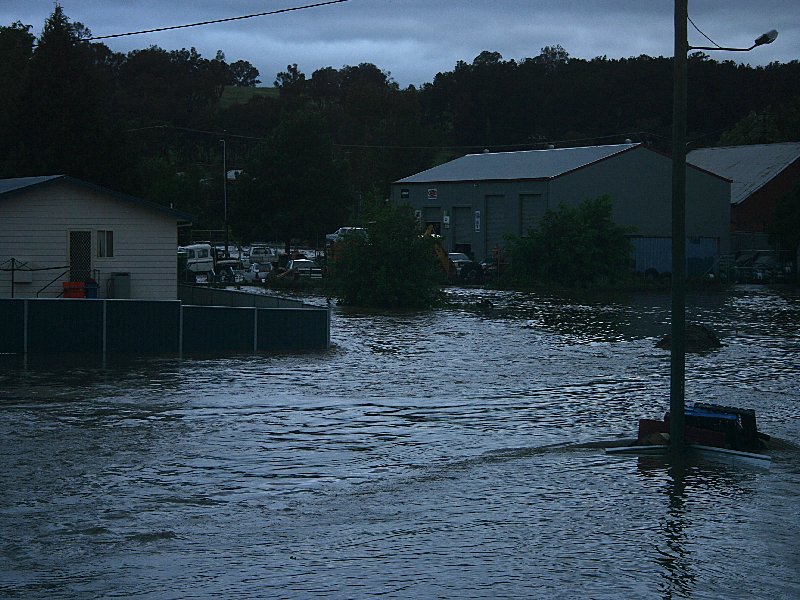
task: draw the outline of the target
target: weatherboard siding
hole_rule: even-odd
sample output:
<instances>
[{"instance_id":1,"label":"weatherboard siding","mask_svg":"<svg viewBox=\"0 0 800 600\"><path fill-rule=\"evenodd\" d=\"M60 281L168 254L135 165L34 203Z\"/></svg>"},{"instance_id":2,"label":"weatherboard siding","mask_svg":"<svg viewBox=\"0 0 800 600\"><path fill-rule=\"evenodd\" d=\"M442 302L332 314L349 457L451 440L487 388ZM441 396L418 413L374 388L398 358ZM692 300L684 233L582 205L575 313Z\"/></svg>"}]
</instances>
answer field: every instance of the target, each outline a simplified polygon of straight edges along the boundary
<instances>
[{"instance_id":1,"label":"weatherboard siding","mask_svg":"<svg viewBox=\"0 0 800 600\"><path fill-rule=\"evenodd\" d=\"M69 260L69 231L92 231L92 270L98 280L100 297L105 297L107 283L112 273L121 272L130 273L132 298L175 299L177 287L177 234L175 218L122 200L112 195L64 181L57 184L36 187L0 199L0 263L14 258L36 268L68 266ZM32 282L14 285L14 297L36 297L36 292L61 273L63 270L37 271L32 274ZM96 257L97 230L110 230L114 232L114 258ZM0 297L11 297L11 273L0 271ZM55 297L62 291L60 281L68 281L69 273L53 284L40 297Z\"/></svg>"}]
</instances>

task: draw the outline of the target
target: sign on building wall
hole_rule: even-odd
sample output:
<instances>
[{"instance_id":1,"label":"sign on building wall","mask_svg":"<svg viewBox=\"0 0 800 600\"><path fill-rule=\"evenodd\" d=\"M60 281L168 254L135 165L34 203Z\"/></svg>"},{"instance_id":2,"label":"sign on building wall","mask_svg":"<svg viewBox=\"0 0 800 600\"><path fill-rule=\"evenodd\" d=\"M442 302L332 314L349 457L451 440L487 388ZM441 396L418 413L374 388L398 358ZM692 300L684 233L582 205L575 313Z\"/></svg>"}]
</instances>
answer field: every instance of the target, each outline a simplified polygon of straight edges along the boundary
<instances>
[{"instance_id":1,"label":"sign on building wall","mask_svg":"<svg viewBox=\"0 0 800 600\"><path fill-rule=\"evenodd\" d=\"M427 199L430 200L436 200L438 197L438 193L437 188L431 188L427 190Z\"/></svg>"},{"instance_id":2,"label":"sign on building wall","mask_svg":"<svg viewBox=\"0 0 800 600\"><path fill-rule=\"evenodd\" d=\"M408 199L410 196L410 190L404 188L400 190L400 195L401 199Z\"/></svg>"},{"instance_id":3,"label":"sign on building wall","mask_svg":"<svg viewBox=\"0 0 800 600\"><path fill-rule=\"evenodd\" d=\"M475 220L474 222L475 232L480 232L481 230L481 213L478 209L475 212Z\"/></svg>"}]
</instances>

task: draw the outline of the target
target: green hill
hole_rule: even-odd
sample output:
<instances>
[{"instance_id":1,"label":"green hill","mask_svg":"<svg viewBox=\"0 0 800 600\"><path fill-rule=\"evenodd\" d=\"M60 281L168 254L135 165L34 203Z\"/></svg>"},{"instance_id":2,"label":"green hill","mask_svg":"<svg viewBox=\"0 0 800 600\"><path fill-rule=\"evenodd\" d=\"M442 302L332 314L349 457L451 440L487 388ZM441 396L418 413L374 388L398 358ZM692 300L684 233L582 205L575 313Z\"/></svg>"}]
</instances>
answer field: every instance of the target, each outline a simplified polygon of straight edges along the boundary
<instances>
[{"instance_id":1,"label":"green hill","mask_svg":"<svg viewBox=\"0 0 800 600\"><path fill-rule=\"evenodd\" d=\"M261 96L277 98L279 93L277 88L273 87L249 87L225 86L224 90L220 99L220 107L224 109L236 104L244 104L248 102L254 97Z\"/></svg>"}]
</instances>

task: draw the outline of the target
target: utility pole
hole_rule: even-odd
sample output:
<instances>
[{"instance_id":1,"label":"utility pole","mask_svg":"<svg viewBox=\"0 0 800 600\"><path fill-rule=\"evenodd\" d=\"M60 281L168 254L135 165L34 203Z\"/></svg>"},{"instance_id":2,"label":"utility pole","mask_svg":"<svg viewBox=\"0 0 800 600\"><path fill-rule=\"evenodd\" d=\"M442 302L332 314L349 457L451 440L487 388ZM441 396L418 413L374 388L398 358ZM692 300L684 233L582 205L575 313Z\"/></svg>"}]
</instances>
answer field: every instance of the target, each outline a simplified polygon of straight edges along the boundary
<instances>
[{"instance_id":1,"label":"utility pole","mask_svg":"<svg viewBox=\"0 0 800 600\"><path fill-rule=\"evenodd\" d=\"M685 256L686 172L687 78L687 65L688 43L687 36L688 0L675 0L674 23L673 139L672 158L673 163L672 182L672 243L671 317L670 422L670 448L674 451L684 448L685 416L685 330L686 260Z\"/></svg>"},{"instance_id":2,"label":"utility pole","mask_svg":"<svg viewBox=\"0 0 800 600\"><path fill-rule=\"evenodd\" d=\"M228 245L229 243L229 233L227 211L227 177L226 154L226 141L222 138L221 140L223 151L223 194L224 226L225 259L230 258Z\"/></svg>"}]
</instances>

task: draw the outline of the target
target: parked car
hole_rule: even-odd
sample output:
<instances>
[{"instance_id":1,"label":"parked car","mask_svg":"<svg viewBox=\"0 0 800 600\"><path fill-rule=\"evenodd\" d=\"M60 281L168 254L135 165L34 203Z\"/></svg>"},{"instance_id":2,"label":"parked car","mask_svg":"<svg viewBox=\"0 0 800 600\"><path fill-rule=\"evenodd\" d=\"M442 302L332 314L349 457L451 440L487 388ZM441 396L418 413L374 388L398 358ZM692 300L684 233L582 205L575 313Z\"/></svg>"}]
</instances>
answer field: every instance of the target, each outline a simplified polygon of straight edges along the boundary
<instances>
[{"instance_id":1,"label":"parked car","mask_svg":"<svg viewBox=\"0 0 800 600\"><path fill-rule=\"evenodd\" d=\"M478 281L482 279L483 273L482 265L472 260L466 253L452 252L447 255L456 268L456 275L458 278L470 281Z\"/></svg>"},{"instance_id":2,"label":"parked car","mask_svg":"<svg viewBox=\"0 0 800 600\"><path fill-rule=\"evenodd\" d=\"M265 282L272 270L272 265L269 263L263 264L255 263L251 263L249 268L241 272L243 281L247 283L259 284Z\"/></svg>"},{"instance_id":3,"label":"parked car","mask_svg":"<svg viewBox=\"0 0 800 600\"><path fill-rule=\"evenodd\" d=\"M341 227L331 234L326 234L326 239L327 243L332 243L338 241L347 236L366 236L368 231L364 228L356 227Z\"/></svg>"},{"instance_id":4,"label":"parked car","mask_svg":"<svg viewBox=\"0 0 800 600\"><path fill-rule=\"evenodd\" d=\"M260 265L276 262L278 259L277 253L274 249L264 245L254 245L250 248L249 255L249 261L251 264L256 263Z\"/></svg>"},{"instance_id":5,"label":"parked car","mask_svg":"<svg viewBox=\"0 0 800 600\"><path fill-rule=\"evenodd\" d=\"M293 259L288 262L286 276L305 277L316 279L322 278L322 269L315 261L308 259Z\"/></svg>"}]
</instances>

